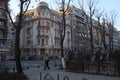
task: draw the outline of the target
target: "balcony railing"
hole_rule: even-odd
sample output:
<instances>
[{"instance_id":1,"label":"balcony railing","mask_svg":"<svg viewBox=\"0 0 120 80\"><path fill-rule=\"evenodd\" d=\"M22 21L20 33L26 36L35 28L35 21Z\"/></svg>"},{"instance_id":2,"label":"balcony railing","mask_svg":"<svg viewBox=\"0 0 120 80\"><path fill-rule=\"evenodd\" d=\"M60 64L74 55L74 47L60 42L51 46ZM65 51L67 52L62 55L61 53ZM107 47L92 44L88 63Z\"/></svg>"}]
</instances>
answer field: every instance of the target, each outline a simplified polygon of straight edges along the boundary
<instances>
[{"instance_id":1,"label":"balcony railing","mask_svg":"<svg viewBox=\"0 0 120 80\"><path fill-rule=\"evenodd\" d=\"M0 35L0 39L6 39L8 38L2 35Z\"/></svg>"},{"instance_id":2,"label":"balcony railing","mask_svg":"<svg viewBox=\"0 0 120 80\"><path fill-rule=\"evenodd\" d=\"M8 28L0 25L0 29L6 29Z\"/></svg>"}]
</instances>

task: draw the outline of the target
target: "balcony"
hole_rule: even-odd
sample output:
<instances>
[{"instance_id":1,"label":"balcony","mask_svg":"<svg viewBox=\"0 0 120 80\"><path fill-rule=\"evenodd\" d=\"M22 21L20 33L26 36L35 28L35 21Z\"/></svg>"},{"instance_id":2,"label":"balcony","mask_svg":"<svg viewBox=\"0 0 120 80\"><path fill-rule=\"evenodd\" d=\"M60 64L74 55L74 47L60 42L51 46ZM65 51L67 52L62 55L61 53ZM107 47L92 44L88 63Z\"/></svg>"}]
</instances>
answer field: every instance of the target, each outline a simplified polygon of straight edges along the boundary
<instances>
[{"instance_id":1,"label":"balcony","mask_svg":"<svg viewBox=\"0 0 120 80\"><path fill-rule=\"evenodd\" d=\"M0 19L7 19L7 14L3 11L0 10Z\"/></svg>"},{"instance_id":2,"label":"balcony","mask_svg":"<svg viewBox=\"0 0 120 80\"><path fill-rule=\"evenodd\" d=\"M7 37L3 35L0 35L0 40L4 40L8 38Z\"/></svg>"},{"instance_id":3,"label":"balcony","mask_svg":"<svg viewBox=\"0 0 120 80\"><path fill-rule=\"evenodd\" d=\"M4 26L0 26L0 29L6 29L8 28Z\"/></svg>"},{"instance_id":4,"label":"balcony","mask_svg":"<svg viewBox=\"0 0 120 80\"><path fill-rule=\"evenodd\" d=\"M6 19L8 18L4 15L5 16L0 16L0 19Z\"/></svg>"},{"instance_id":5,"label":"balcony","mask_svg":"<svg viewBox=\"0 0 120 80\"><path fill-rule=\"evenodd\" d=\"M43 34L40 35L39 33L37 36L37 38L41 37L39 38L48 38L50 36Z\"/></svg>"},{"instance_id":6,"label":"balcony","mask_svg":"<svg viewBox=\"0 0 120 80\"><path fill-rule=\"evenodd\" d=\"M59 41L60 37L59 36L55 36L54 39L58 39Z\"/></svg>"}]
</instances>

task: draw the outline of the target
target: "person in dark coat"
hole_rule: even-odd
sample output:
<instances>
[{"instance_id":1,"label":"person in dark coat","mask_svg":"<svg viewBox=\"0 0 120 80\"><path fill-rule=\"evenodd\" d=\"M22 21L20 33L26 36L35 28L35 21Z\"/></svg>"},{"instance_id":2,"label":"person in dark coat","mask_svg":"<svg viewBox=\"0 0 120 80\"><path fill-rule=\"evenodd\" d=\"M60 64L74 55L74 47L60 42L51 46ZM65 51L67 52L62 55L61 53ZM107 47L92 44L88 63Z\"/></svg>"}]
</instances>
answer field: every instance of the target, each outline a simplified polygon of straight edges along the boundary
<instances>
[{"instance_id":1,"label":"person in dark coat","mask_svg":"<svg viewBox=\"0 0 120 80\"><path fill-rule=\"evenodd\" d=\"M46 54L45 59L45 63L44 70L45 70L47 69L45 68L50 69L49 64L49 59L48 54Z\"/></svg>"}]
</instances>

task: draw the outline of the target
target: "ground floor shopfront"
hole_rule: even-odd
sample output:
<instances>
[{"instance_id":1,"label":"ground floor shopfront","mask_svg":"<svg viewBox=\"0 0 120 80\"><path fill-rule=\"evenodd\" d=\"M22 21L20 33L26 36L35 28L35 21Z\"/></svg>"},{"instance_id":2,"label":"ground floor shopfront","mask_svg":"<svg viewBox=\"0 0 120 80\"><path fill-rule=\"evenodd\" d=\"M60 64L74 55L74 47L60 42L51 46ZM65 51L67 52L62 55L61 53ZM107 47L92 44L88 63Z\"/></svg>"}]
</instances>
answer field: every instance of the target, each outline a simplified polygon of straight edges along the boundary
<instances>
[{"instance_id":1,"label":"ground floor shopfront","mask_svg":"<svg viewBox=\"0 0 120 80\"><path fill-rule=\"evenodd\" d=\"M60 58L61 56L61 50L56 48L55 49L49 48L23 48L25 49L21 49L21 56L27 57L30 56L37 56L41 59L44 59L46 54L48 54L50 58L51 57L56 57ZM65 53L65 52L64 51L64 53Z\"/></svg>"}]
</instances>

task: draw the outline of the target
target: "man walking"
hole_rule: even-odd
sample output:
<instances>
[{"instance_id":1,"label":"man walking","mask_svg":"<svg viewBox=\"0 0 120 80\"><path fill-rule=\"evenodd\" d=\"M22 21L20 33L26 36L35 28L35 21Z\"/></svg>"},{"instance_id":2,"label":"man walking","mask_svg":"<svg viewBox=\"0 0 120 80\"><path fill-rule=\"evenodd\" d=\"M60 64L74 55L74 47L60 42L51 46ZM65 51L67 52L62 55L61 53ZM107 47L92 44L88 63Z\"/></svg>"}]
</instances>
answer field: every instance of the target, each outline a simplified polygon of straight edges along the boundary
<instances>
[{"instance_id":1,"label":"man walking","mask_svg":"<svg viewBox=\"0 0 120 80\"><path fill-rule=\"evenodd\" d=\"M45 59L45 63L44 70L45 70L47 69L45 68L50 69L49 64L49 59L48 54L46 54Z\"/></svg>"}]
</instances>

